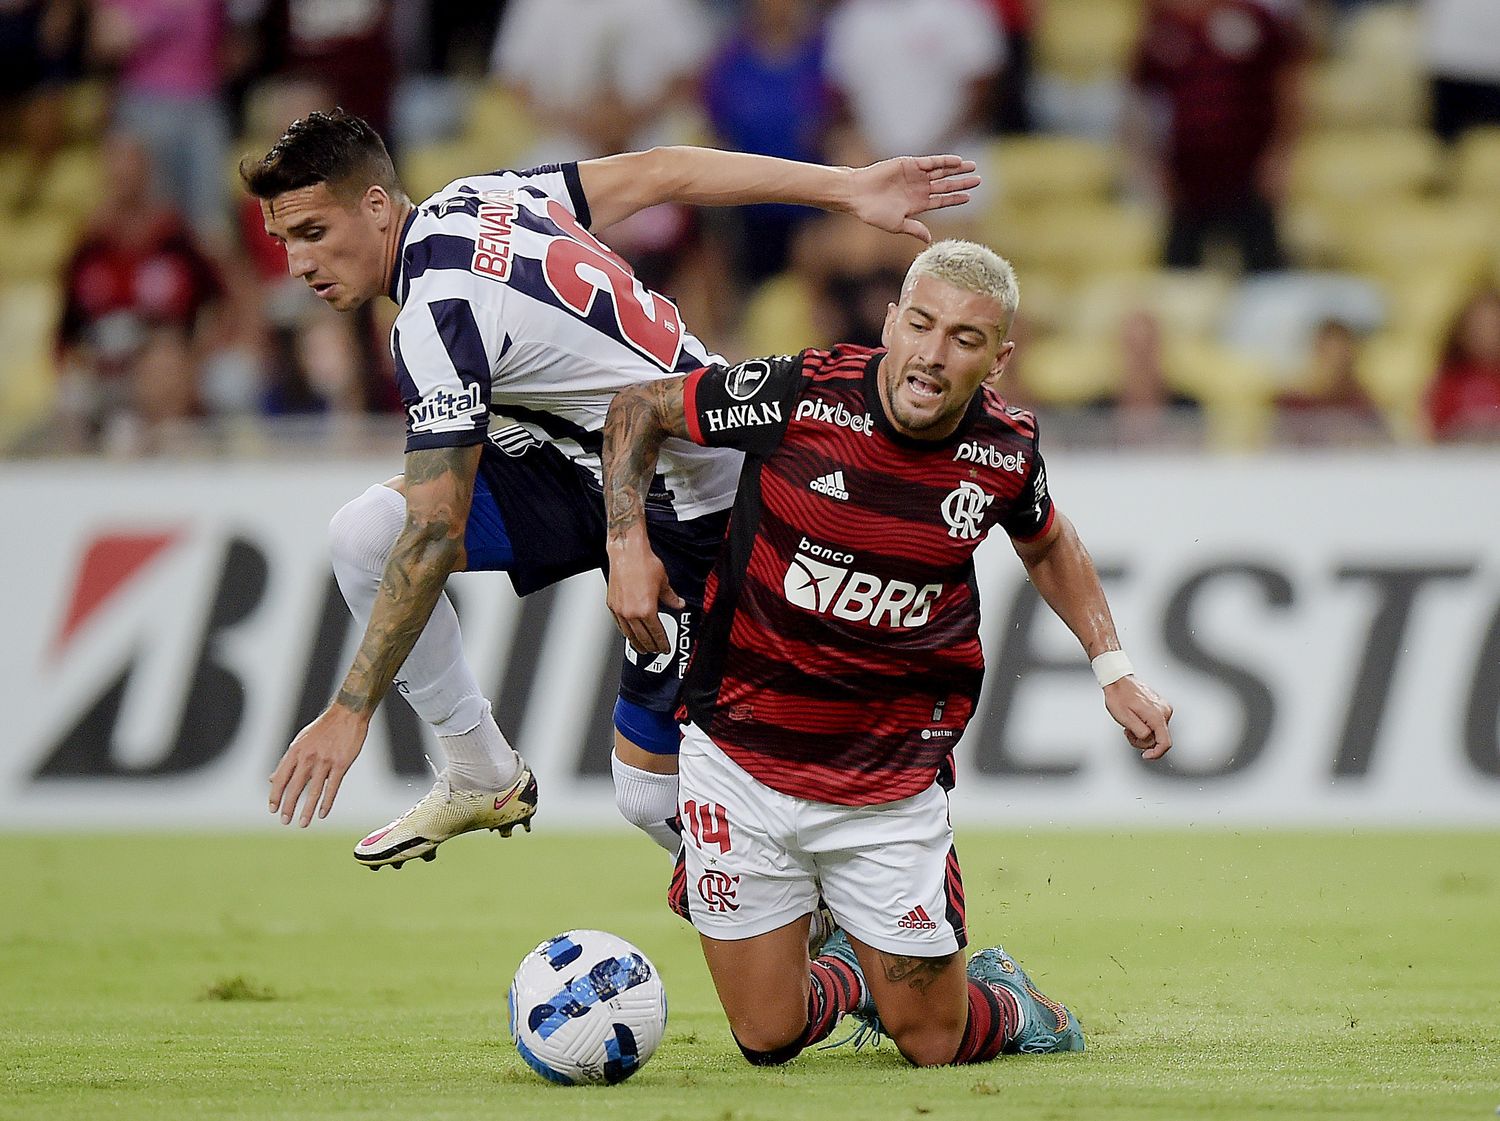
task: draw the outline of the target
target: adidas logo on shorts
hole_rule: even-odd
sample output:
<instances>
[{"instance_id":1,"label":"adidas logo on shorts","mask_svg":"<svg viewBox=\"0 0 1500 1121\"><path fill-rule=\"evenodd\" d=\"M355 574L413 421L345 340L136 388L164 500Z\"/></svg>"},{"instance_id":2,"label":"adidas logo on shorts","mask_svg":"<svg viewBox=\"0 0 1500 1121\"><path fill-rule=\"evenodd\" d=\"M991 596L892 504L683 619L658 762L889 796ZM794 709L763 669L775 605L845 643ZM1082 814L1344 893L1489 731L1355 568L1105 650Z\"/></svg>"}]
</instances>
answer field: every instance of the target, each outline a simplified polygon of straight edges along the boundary
<instances>
[{"instance_id":1,"label":"adidas logo on shorts","mask_svg":"<svg viewBox=\"0 0 1500 1121\"><path fill-rule=\"evenodd\" d=\"M919 930L935 930L938 924L931 920L924 908L919 905L898 920L897 926L904 929Z\"/></svg>"},{"instance_id":2,"label":"adidas logo on shorts","mask_svg":"<svg viewBox=\"0 0 1500 1121\"><path fill-rule=\"evenodd\" d=\"M838 470L812 480L808 486L811 490L841 501L848 501L850 496L846 489L842 470Z\"/></svg>"}]
</instances>

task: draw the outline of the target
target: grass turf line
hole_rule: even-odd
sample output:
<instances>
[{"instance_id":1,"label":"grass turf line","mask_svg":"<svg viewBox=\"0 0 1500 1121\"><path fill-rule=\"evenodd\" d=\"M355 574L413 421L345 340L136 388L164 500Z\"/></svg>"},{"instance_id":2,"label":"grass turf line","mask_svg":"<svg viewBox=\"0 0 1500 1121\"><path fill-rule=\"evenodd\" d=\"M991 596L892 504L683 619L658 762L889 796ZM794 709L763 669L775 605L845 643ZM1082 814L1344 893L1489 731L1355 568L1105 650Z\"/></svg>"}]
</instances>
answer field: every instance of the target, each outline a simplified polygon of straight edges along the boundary
<instances>
[{"instance_id":1,"label":"grass turf line","mask_svg":"<svg viewBox=\"0 0 1500 1121\"><path fill-rule=\"evenodd\" d=\"M666 857L635 835L466 837L444 846L438 862L370 875L349 857L351 838L322 831L248 836L8 836L0 954L0 1119L330 1118L399 1117L470 1120L476 1116L761 1121L987 1118L1476 1118L1494 1115L1500 1087L1500 833L960 832L973 948L1002 941L1048 993L1070 1004L1085 1022L1090 1050L1082 1056L1009 1058L976 1067L913 1071L891 1050L810 1052L778 1071L749 1069L730 1039L691 931L665 910ZM544 937L580 925L607 928L640 944L663 972L672 1014L665 1043L644 1071L621 1087L568 1089L543 1084L522 1065L506 1037L504 993L518 958Z\"/></svg>"}]
</instances>

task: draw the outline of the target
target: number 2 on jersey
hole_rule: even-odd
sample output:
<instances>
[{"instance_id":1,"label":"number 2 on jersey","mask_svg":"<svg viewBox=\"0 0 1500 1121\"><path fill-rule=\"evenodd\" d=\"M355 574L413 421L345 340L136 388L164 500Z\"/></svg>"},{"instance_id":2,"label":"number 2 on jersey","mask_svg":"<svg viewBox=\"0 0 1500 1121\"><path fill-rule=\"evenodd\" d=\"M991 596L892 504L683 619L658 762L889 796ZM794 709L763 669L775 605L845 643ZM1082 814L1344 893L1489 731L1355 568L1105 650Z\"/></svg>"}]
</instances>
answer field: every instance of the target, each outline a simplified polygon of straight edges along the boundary
<instances>
[{"instance_id":1,"label":"number 2 on jersey","mask_svg":"<svg viewBox=\"0 0 1500 1121\"><path fill-rule=\"evenodd\" d=\"M690 800L684 803L682 809L684 819L700 849L716 844L722 854L730 852L732 844L727 812L723 806L717 803L700 803Z\"/></svg>"},{"instance_id":2,"label":"number 2 on jersey","mask_svg":"<svg viewBox=\"0 0 1500 1121\"><path fill-rule=\"evenodd\" d=\"M674 369L682 346L683 324L673 302L648 290L636 280L630 265L586 231L566 208L554 200L548 200L548 215L565 236L549 240L543 270L548 284L563 303L580 316L587 317L597 296L608 289L620 338L668 371Z\"/></svg>"}]
</instances>

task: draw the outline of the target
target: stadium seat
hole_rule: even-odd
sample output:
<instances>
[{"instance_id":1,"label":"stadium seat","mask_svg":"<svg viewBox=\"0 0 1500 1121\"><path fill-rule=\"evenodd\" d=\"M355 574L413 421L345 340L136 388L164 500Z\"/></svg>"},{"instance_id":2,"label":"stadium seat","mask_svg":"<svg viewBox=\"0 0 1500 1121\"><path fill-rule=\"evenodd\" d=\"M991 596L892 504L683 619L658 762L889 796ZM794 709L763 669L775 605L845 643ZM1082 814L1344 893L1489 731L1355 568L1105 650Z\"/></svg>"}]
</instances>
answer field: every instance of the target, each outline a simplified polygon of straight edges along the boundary
<instances>
[{"instance_id":1,"label":"stadium seat","mask_svg":"<svg viewBox=\"0 0 1500 1121\"><path fill-rule=\"evenodd\" d=\"M1118 152L1106 145L1075 137L1038 135L1002 139L992 143L988 163L1000 183L995 195L1007 207L1017 207L1032 203L1079 199L1102 202L1113 190L1117 174Z\"/></svg>"},{"instance_id":2,"label":"stadium seat","mask_svg":"<svg viewBox=\"0 0 1500 1121\"><path fill-rule=\"evenodd\" d=\"M1425 78L1416 64L1404 69L1390 69L1347 58L1338 58L1310 67L1304 87L1305 112L1309 128L1320 131L1363 129L1394 126L1419 126L1425 121L1427 110L1427 92Z\"/></svg>"},{"instance_id":3,"label":"stadium seat","mask_svg":"<svg viewBox=\"0 0 1500 1121\"><path fill-rule=\"evenodd\" d=\"M1486 274L1500 238L1500 213L1493 204L1477 200L1453 201L1391 200L1348 208L1341 220L1341 257L1347 265L1384 277L1399 276L1419 266L1468 275L1475 282Z\"/></svg>"},{"instance_id":4,"label":"stadium seat","mask_svg":"<svg viewBox=\"0 0 1500 1121\"><path fill-rule=\"evenodd\" d=\"M1424 194L1439 181L1442 170L1442 149L1435 137L1422 129L1384 128L1313 133L1301 140L1293 154L1290 186L1293 197L1348 202Z\"/></svg>"},{"instance_id":5,"label":"stadium seat","mask_svg":"<svg viewBox=\"0 0 1500 1121\"><path fill-rule=\"evenodd\" d=\"M1138 33L1142 5L1136 0L1051 0L1042 7L1035 35L1037 69L1074 82L1086 82L1119 77L1125 70Z\"/></svg>"},{"instance_id":6,"label":"stadium seat","mask_svg":"<svg viewBox=\"0 0 1500 1121\"><path fill-rule=\"evenodd\" d=\"M1027 208L1019 212L992 212L986 219L985 238L1015 262L1023 278L1032 268L1041 268L1079 279L1101 271L1118 272L1153 269L1159 261L1161 224L1158 214L1138 207L1113 204L1071 203Z\"/></svg>"},{"instance_id":7,"label":"stadium seat","mask_svg":"<svg viewBox=\"0 0 1500 1121\"><path fill-rule=\"evenodd\" d=\"M57 276L72 252L76 241L77 223L72 217L49 212L19 216L0 213L0 243L6 246L4 253L0 253L0 284L13 281L52 280Z\"/></svg>"},{"instance_id":8,"label":"stadium seat","mask_svg":"<svg viewBox=\"0 0 1500 1121\"><path fill-rule=\"evenodd\" d=\"M761 284L750 297L746 307L741 334L743 352L749 355L761 355L794 353L819 339L819 333L811 311L814 301L802 279L794 273L786 272L770 278Z\"/></svg>"},{"instance_id":9,"label":"stadium seat","mask_svg":"<svg viewBox=\"0 0 1500 1121\"><path fill-rule=\"evenodd\" d=\"M1180 337L1209 337L1217 332L1233 287L1227 276L1207 269L1185 269L1102 275L1084 283L1073 304L1072 327L1080 335L1109 339L1114 339L1127 315L1144 310L1155 317L1165 335Z\"/></svg>"},{"instance_id":10,"label":"stadium seat","mask_svg":"<svg viewBox=\"0 0 1500 1121\"><path fill-rule=\"evenodd\" d=\"M0 449L40 420L50 407L56 380L53 359L53 344L60 311L61 295L55 282L48 278L0 284L0 338L5 339L5 351L0 357Z\"/></svg>"},{"instance_id":11,"label":"stadium seat","mask_svg":"<svg viewBox=\"0 0 1500 1121\"><path fill-rule=\"evenodd\" d=\"M537 142L536 128L528 110L516 94L494 83L485 83L473 92L463 137L475 151L488 153L485 169L522 166L527 154Z\"/></svg>"},{"instance_id":12,"label":"stadium seat","mask_svg":"<svg viewBox=\"0 0 1500 1121\"><path fill-rule=\"evenodd\" d=\"M1057 406L1078 406L1113 396L1119 388L1120 376L1118 347L1110 340L1061 336L1039 339L1028 344L1016 355L1018 380L1023 389L1020 395L1029 403ZM999 389L1003 396L1008 391L1003 378Z\"/></svg>"},{"instance_id":13,"label":"stadium seat","mask_svg":"<svg viewBox=\"0 0 1500 1121\"><path fill-rule=\"evenodd\" d=\"M502 162L493 159L493 153L467 139L440 141L411 148L397 161L400 178L413 199L423 200L457 178L504 166Z\"/></svg>"},{"instance_id":14,"label":"stadium seat","mask_svg":"<svg viewBox=\"0 0 1500 1121\"><path fill-rule=\"evenodd\" d=\"M110 83L100 80L75 82L66 93L66 132L70 142L89 145L97 143L107 129L112 105L112 94Z\"/></svg>"},{"instance_id":15,"label":"stadium seat","mask_svg":"<svg viewBox=\"0 0 1500 1121\"><path fill-rule=\"evenodd\" d=\"M1175 338L1167 340L1163 360L1169 386L1203 403L1209 445L1220 450L1246 450L1264 445L1273 419L1272 401L1278 385L1267 363L1229 349L1212 340Z\"/></svg>"},{"instance_id":16,"label":"stadium seat","mask_svg":"<svg viewBox=\"0 0 1500 1121\"><path fill-rule=\"evenodd\" d=\"M1427 428L1423 406L1425 394L1436 372L1438 351L1432 340L1413 335L1385 332L1370 339L1363 349L1359 372L1360 378L1371 397L1387 416L1394 432L1401 440L1423 439Z\"/></svg>"},{"instance_id":17,"label":"stadium seat","mask_svg":"<svg viewBox=\"0 0 1500 1121\"><path fill-rule=\"evenodd\" d=\"M1457 196L1483 199L1493 206L1500 197L1500 127L1472 128L1463 134L1456 144L1453 152L1450 182L1453 191Z\"/></svg>"}]
</instances>

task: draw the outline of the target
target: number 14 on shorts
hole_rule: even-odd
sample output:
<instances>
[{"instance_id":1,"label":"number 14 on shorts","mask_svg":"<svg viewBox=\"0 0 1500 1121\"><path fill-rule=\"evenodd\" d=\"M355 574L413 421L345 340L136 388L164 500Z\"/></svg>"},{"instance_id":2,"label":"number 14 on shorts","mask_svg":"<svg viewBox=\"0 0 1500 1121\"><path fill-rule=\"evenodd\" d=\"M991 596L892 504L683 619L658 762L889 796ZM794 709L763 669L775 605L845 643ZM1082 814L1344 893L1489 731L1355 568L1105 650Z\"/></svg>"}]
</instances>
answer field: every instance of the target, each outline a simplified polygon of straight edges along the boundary
<instances>
[{"instance_id":1,"label":"number 14 on shorts","mask_svg":"<svg viewBox=\"0 0 1500 1121\"><path fill-rule=\"evenodd\" d=\"M698 848L705 848L715 844L723 855L731 851L732 843L727 812L723 806L717 803L699 803L693 800L687 800L682 807L683 822L690 830Z\"/></svg>"}]
</instances>

